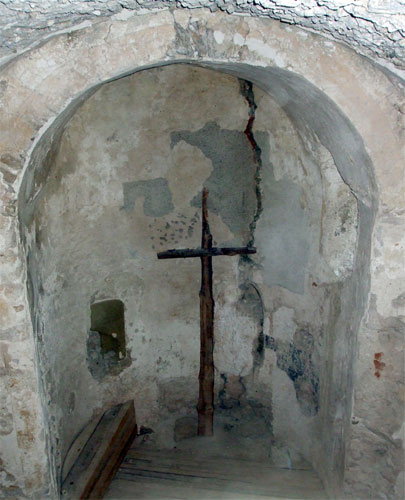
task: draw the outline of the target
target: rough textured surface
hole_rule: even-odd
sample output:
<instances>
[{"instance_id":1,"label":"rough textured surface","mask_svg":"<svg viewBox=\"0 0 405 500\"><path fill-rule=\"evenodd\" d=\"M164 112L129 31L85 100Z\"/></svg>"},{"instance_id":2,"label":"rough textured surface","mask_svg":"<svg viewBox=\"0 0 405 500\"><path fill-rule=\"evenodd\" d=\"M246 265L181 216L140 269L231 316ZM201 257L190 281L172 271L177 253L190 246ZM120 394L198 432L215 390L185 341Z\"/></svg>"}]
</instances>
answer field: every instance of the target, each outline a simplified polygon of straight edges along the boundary
<instances>
[{"instance_id":1,"label":"rough textured surface","mask_svg":"<svg viewBox=\"0 0 405 500\"><path fill-rule=\"evenodd\" d=\"M172 65L137 73L102 87L82 105L65 128L49 168L52 173L43 186L34 181L41 194L20 213L36 214L24 230L28 247L30 280L35 284L32 302L44 327L42 343L39 349L39 366L42 373L50 372L44 398L50 400L48 420L54 422L52 440L62 459L75 436L95 411L134 397L139 423L154 429L154 441L169 447L174 420L193 411L196 404L199 349L198 318L199 261L156 261L157 250L199 246L201 193L203 185L209 188L210 229L218 245L257 243L258 256L214 259L216 318L215 352L216 400L221 402L223 424L246 438L264 439L267 456L271 456L270 437L274 426L273 443L286 454L298 455L310 462L320 449L319 384L326 347L322 332L332 319L328 317L330 285L352 273L353 259L347 261L346 254L354 255L357 237L357 205L355 197L337 173L333 187L329 180L337 166L311 136L305 145L286 114L262 91L253 85L250 91L256 107L252 135L262 154L263 182L255 177L256 168L252 146L244 133L249 117L249 108L237 78L206 69ZM110 360L103 356L95 332L89 332L90 303L114 297L125 302L127 347L133 363L114 380ZM263 321L288 303L275 284L298 294L293 312L294 344L281 340L272 346L278 358L263 349ZM330 201L338 213L348 206L344 251L339 262L325 250L333 248L330 232L320 230L322 226L335 228L333 238L339 237L342 221L321 208ZM296 429L293 441L277 432L281 418L285 426ZM251 222L256 214L257 190L261 192L262 210L251 235ZM293 383L280 390L274 380L283 379L283 371ZM322 293L312 296L312 279L322 284ZM267 332L285 338L282 329ZM299 406L297 414L290 407L297 399ZM275 379L272 375L277 369L282 370Z\"/></svg>"},{"instance_id":2,"label":"rough textured surface","mask_svg":"<svg viewBox=\"0 0 405 500\"><path fill-rule=\"evenodd\" d=\"M304 466L297 470L291 470L276 468L267 460L256 461L238 458L237 453L233 458L229 451L229 443L224 440L222 442L214 437L209 448L201 447L201 439L191 439L179 441L175 450L149 450L145 444L135 441L134 446L129 452L106 495L106 500L125 500L140 497L146 500L174 498L185 498L189 500L264 500L279 500L284 497L293 500L325 500L326 494L319 479L314 472ZM225 447L228 454L226 458L220 455ZM232 451L237 451L234 442Z\"/></svg>"},{"instance_id":3,"label":"rough textured surface","mask_svg":"<svg viewBox=\"0 0 405 500\"><path fill-rule=\"evenodd\" d=\"M58 31L70 28L84 22L96 22L103 17L118 14L125 18L133 11L141 14L150 9L184 8L191 9L204 6L214 12L220 10L230 14L238 14L272 18L290 24L294 24L326 35L347 43L360 53L390 62L399 68L405 69L405 0L123 0L0 0L0 15L2 32L0 50L0 56L7 57Z\"/></svg>"},{"instance_id":4,"label":"rough textured surface","mask_svg":"<svg viewBox=\"0 0 405 500\"><path fill-rule=\"evenodd\" d=\"M341 183L344 203L321 207L320 212L336 223L337 232L321 226L323 238L338 238L335 245L329 242L318 252L329 256L324 262L308 263L308 269L315 269L320 273L307 279L305 294L290 291L283 285L274 286L274 293L263 300L259 297L263 286L249 262L239 275L253 278L237 308L255 327L255 342L246 349L233 348L222 357L225 367L248 360L259 374L277 363L276 352L263 348L263 337L283 338L295 344L295 317L311 314L307 322L318 321L301 297L319 306L326 296L328 308L321 313L330 320L325 331L310 331L326 348L319 379L329 382L321 386L319 415L322 450L312 455L330 491L341 492L344 477L347 496L354 498L403 498L402 464L403 420L399 380L403 379L400 351L403 332L403 223L403 89L400 81L344 47L293 27L266 20L182 10L101 22L96 25L56 37L2 68L1 79L0 149L1 153L0 196L1 201L0 276L2 289L0 327L4 363L5 421L13 414L13 423L4 427L12 433L1 436L3 496L19 494L37 498L46 497L45 485L55 492L55 483L46 476L49 469L54 476L60 458L55 442L63 412L52 421L52 401L44 396L55 388L55 372L49 369L37 377L35 363L49 332L38 302L32 301L32 319L28 313L25 258L18 231L17 214L24 225L31 225L36 215L32 201L41 202L41 187L55 181L52 168L64 125L78 107L102 83L144 67L184 60L213 67L251 81L269 95L290 121L303 144L297 155L306 150L320 168L325 161L357 198L357 250L354 260L345 249L343 230L353 226L344 204L350 199ZM282 369L274 368L271 379L278 391L271 394L262 377L258 394L276 410L286 405L291 409L288 421L282 412L272 414L272 433L302 444L302 427L307 417L303 416L292 379ZM224 381L223 405L234 405L237 396L244 397L239 379L229 377ZM279 181L283 173L301 185L308 163L290 172L286 160L274 178ZM78 412L73 391L67 392L60 406ZM144 172L156 179L166 154ZM81 354L69 368L81 370L86 347L84 335ZM159 386L155 399L175 402L166 386L162 394ZM31 299L44 292L34 279L29 285ZM334 178L326 174L321 187L333 191ZM277 142L270 149L273 172L277 172L275 157ZM82 196L97 196L97 186L108 180L97 179L93 191ZM46 241L46 227L41 227L36 239ZM142 292L142 282L131 280L131 287ZM236 312L231 301L224 323ZM142 199L136 199L137 214L143 214ZM226 330L237 339L238 324ZM107 201L116 204L117 210L123 206L123 198ZM257 130L268 130L268 124L257 121ZM259 226L266 219L261 216L255 235L264 233ZM129 284L120 280L114 294ZM140 387L136 391L139 398L149 397L141 394L148 389ZM72 191L65 194L73 204L76 194ZM186 376L177 382L188 389ZM324 282L329 283L331 295L327 297ZM64 180L75 173L66 168ZM291 422L301 421L297 433ZM303 211L311 207L303 197ZM23 243L33 248L33 237ZM22 186L23 165L28 166ZM43 366L51 366L51 359L42 361ZM286 448L280 447L280 461ZM45 468L45 452L50 466ZM99 207L107 200L99 198ZM59 283L50 283L55 291ZM63 307L75 306L75 300ZM63 281L58 290L63 295ZM310 184L303 191L311 192ZM176 228L174 238L181 234Z\"/></svg>"}]
</instances>

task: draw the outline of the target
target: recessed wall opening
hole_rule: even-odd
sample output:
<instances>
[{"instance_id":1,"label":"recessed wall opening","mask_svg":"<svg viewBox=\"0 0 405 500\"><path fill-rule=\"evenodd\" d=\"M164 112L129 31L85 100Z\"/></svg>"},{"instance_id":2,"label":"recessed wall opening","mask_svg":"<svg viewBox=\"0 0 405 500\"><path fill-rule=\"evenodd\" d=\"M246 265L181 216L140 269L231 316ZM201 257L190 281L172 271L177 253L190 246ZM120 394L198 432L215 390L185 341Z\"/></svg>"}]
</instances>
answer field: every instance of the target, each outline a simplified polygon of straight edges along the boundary
<instances>
[{"instance_id":1,"label":"recessed wall opening","mask_svg":"<svg viewBox=\"0 0 405 500\"><path fill-rule=\"evenodd\" d=\"M90 307L90 316L91 324L87 344L89 371L97 378L102 378L108 374L116 374L125 368L128 364L125 334L125 322L124 305L122 301L114 299L93 303Z\"/></svg>"},{"instance_id":2,"label":"recessed wall opening","mask_svg":"<svg viewBox=\"0 0 405 500\"><path fill-rule=\"evenodd\" d=\"M112 353L112 357L117 361L124 358L126 354L125 339L125 331L124 304L119 300L108 300L96 303L91 305L91 330L96 332L100 335L101 351L102 355L105 357Z\"/></svg>"},{"instance_id":3,"label":"recessed wall opening","mask_svg":"<svg viewBox=\"0 0 405 500\"><path fill-rule=\"evenodd\" d=\"M214 258L215 338L215 438L206 452L266 461L280 468L313 467L330 489L343 480L345 414L350 406L351 364L359 318L352 304L361 311L368 286L369 239L374 215L372 168L355 128L325 96L300 77L283 70L206 63L206 67L187 64L173 64L144 70L105 84L61 120L58 128L37 147L21 188L21 217L29 266L32 314L44 340L38 345L39 367L47 381L42 390L52 400L46 410L57 471L74 437L96 411L130 399L135 401L138 425L154 429L141 440L151 449L195 448L199 358L199 320L198 297L200 273L198 259L157 261L157 251L200 246L201 192L205 186L210 190L208 210L215 246L255 245L256 255ZM347 154L359 166L354 172L348 168Z\"/></svg>"}]
</instances>

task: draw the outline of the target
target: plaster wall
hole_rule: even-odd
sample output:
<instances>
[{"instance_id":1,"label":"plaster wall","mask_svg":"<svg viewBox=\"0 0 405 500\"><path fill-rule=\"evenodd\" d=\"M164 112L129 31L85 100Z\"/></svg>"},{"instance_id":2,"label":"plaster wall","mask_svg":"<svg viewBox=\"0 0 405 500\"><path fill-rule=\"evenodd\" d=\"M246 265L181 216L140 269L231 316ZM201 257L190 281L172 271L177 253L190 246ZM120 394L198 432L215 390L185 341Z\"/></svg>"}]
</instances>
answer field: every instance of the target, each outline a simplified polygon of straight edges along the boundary
<instances>
[{"instance_id":1,"label":"plaster wall","mask_svg":"<svg viewBox=\"0 0 405 500\"><path fill-rule=\"evenodd\" d=\"M348 330L342 328L353 341L351 353L357 358L355 376L347 352L330 345L330 376L336 378L335 368L345 359L349 384L335 384L330 409L340 399L342 412L322 416L330 431L338 428L348 444L345 475L346 493L353 498L402 498L401 481L402 408L398 387L403 378L401 358L403 262L403 150L403 89L400 81L380 70L348 49L312 35L268 21L245 19L194 11L191 16L177 12L174 25L172 14L166 13L104 23L55 38L3 68L1 78L1 104L5 111L1 116L2 236L1 273L5 296L3 301L2 352L8 351L6 404L15 407L12 431L2 438L3 467L7 473L4 489L35 497L49 481L46 476L44 440L49 433L41 418L34 361L34 350L26 297L24 257L18 242L17 199L22 169L28 162L34 145L42 138L47 152L58 129L49 125L63 125L76 105L100 83L139 68L181 59L213 64L257 83L279 103L298 129L316 135L332 155L340 173L360 202L358 208L361 219L370 222L359 230L373 229L370 207L375 207L376 192L370 180L374 170L379 192L379 207L372 235L372 268L367 267L367 230L362 239L357 269L370 278L370 292L365 303L364 296L368 283L355 277L351 281L351 296L360 298L357 313L347 299L343 307L355 317ZM29 441L18 440L25 422L34 423ZM354 385L353 411L349 392L342 392L340 388ZM332 473L337 441L331 439L331 467ZM336 108L346 118L337 122ZM355 323L361 321L357 344ZM35 336L40 330L33 317ZM394 402L387 413L386 400ZM350 132L341 138L347 124ZM362 316L362 305L366 305L366 315ZM335 352L340 352L340 359L333 358ZM288 324L288 311L282 320ZM375 356L382 352L379 363ZM335 301L338 310L342 305Z\"/></svg>"},{"instance_id":2,"label":"plaster wall","mask_svg":"<svg viewBox=\"0 0 405 500\"><path fill-rule=\"evenodd\" d=\"M55 0L1 0L0 5L0 58L6 60L16 52L24 51L56 33L86 24L97 23L105 17L116 16L123 18L153 10L206 8L213 12L222 11L227 14L271 18L325 35L335 40L347 43L355 50L398 72L403 72L405 55L405 7L404 0L71 0L67 1Z\"/></svg>"},{"instance_id":3,"label":"plaster wall","mask_svg":"<svg viewBox=\"0 0 405 500\"><path fill-rule=\"evenodd\" d=\"M330 301L333 291L330 286L352 275L357 237L357 201L338 173L331 154L312 138L302 138L281 108L255 85L246 100L246 81L210 70L178 64L140 72L104 86L83 104L65 128L59 144L54 144L46 159L50 173L38 196L21 213L28 249L28 269L33 311L40 324L39 368L45 380L44 389L57 469L79 429L96 413L119 402L134 398L139 425L153 428L160 445L173 445L174 420L195 413L199 364L199 260L157 261L155 252L174 247L194 247L200 245L200 194L204 185L210 189L210 215L215 244L228 246L256 244L259 253L251 259L215 258L216 342L215 346L216 406L222 417L248 439L239 446L247 453L273 457L278 466L298 465L301 459L317 464L322 452L319 418L321 386L326 386L324 362ZM89 362L90 303L109 298L120 298L126 306L127 360L123 360L123 372L108 377ZM254 149L244 133L253 106L254 110Z\"/></svg>"}]
</instances>

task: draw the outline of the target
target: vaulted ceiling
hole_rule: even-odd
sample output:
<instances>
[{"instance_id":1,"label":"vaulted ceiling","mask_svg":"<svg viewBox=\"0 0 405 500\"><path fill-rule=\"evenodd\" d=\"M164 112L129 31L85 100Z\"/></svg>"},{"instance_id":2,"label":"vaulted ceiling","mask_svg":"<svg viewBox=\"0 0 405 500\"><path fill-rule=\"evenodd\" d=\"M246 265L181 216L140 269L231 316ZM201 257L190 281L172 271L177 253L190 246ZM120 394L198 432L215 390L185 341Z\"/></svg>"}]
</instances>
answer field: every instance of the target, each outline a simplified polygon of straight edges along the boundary
<instances>
[{"instance_id":1,"label":"vaulted ceiling","mask_svg":"<svg viewBox=\"0 0 405 500\"><path fill-rule=\"evenodd\" d=\"M288 24L293 24L343 42L351 46L354 50L375 60L398 73L405 71L405 0L0 0L0 64L5 62L25 49L37 44L54 33L87 24L100 22L104 18L116 15L124 18L153 9L186 8L190 10L201 7L214 11L221 10L231 15L248 15L274 18Z\"/></svg>"}]
</instances>

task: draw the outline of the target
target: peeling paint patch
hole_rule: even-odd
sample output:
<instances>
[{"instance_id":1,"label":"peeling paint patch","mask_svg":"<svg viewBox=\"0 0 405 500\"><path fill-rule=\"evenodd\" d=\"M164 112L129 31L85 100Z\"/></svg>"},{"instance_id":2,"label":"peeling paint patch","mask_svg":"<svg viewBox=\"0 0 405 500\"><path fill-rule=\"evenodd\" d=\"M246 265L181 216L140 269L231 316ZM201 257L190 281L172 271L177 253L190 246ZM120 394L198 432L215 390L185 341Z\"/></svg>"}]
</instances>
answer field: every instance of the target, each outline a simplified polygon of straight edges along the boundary
<instances>
[{"instance_id":1,"label":"peeling paint patch","mask_svg":"<svg viewBox=\"0 0 405 500\"><path fill-rule=\"evenodd\" d=\"M392 303L393 307L398 308L405 308L405 292L403 292L394 299L393 298Z\"/></svg>"},{"instance_id":2,"label":"peeling paint patch","mask_svg":"<svg viewBox=\"0 0 405 500\"><path fill-rule=\"evenodd\" d=\"M239 131L222 129L214 122L207 122L203 128L194 132L185 130L171 133L171 144L172 148L181 140L200 149L205 156L211 160L213 167L213 171L205 183L210 191L209 208L213 213L218 214L233 233L242 235L240 243L245 243L251 239L249 227L257 209L255 172L256 166L252 157L252 151L243 132ZM201 197L199 193L192 201L190 205L200 207L201 203ZM267 133L257 131L256 135L263 142L267 140Z\"/></svg>"},{"instance_id":3,"label":"peeling paint patch","mask_svg":"<svg viewBox=\"0 0 405 500\"><path fill-rule=\"evenodd\" d=\"M216 31L218 30L214 31L214 37L215 41L219 44L222 44L224 40L225 36L221 31Z\"/></svg>"},{"instance_id":4,"label":"peeling paint patch","mask_svg":"<svg viewBox=\"0 0 405 500\"><path fill-rule=\"evenodd\" d=\"M101 381L108 375L117 375L126 368L131 365L132 361L129 350L126 351L126 355L121 359L116 360L116 354L114 351L110 351L103 353L99 332L90 330L87 341L87 365L91 374L97 381ZM71 408L74 407L74 402L67 405ZM72 401L72 396L70 396L70 401ZM74 400L75 399L75 395L73 394Z\"/></svg>"},{"instance_id":5,"label":"peeling paint patch","mask_svg":"<svg viewBox=\"0 0 405 500\"><path fill-rule=\"evenodd\" d=\"M287 65L284 59L274 48L258 39L252 38L247 38L245 43L250 50L255 52L259 55L273 60L278 67L283 68Z\"/></svg>"},{"instance_id":6,"label":"peeling paint patch","mask_svg":"<svg viewBox=\"0 0 405 500\"><path fill-rule=\"evenodd\" d=\"M225 409L230 409L236 406L240 406L240 401L242 397L246 392L246 388L244 384L241 376L232 375L228 375L224 373L221 373L221 377L223 384L223 386L218 395L220 408Z\"/></svg>"},{"instance_id":7,"label":"peeling paint patch","mask_svg":"<svg viewBox=\"0 0 405 500\"><path fill-rule=\"evenodd\" d=\"M236 33L233 37L233 41L236 45L240 46L244 45L245 41L245 39L240 33Z\"/></svg>"},{"instance_id":8,"label":"peeling paint patch","mask_svg":"<svg viewBox=\"0 0 405 500\"><path fill-rule=\"evenodd\" d=\"M0 498L13 500L18 499L27 498L23 493L21 489L17 486L18 482L16 478L10 473L5 469L3 460L0 458Z\"/></svg>"},{"instance_id":9,"label":"peeling paint patch","mask_svg":"<svg viewBox=\"0 0 405 500\"><path fill-rule=\"evenodd\" d=\"M175 41L176 53L184 55L191 56L198 54L215 55L214 44L215 40L213 32L211 29L206 29L202 23L198 21L193 21L189 20L188 24L185 28L175 21L174 20L175 36Z\"/></svg>"},{"instance_id":10,"label":"peeling paint patch","mask_svg":"<svg viewBox=\"0 0 405 500\"><path fill-rule=\"evenodd\" d=\"M161 217L170 213L171 213L174 208L172 201L172 195L168 185L168 181L163 178L156 178L158 179L136 181L123 183L123 188L124 204L121 210L130 211L134 210L136 200L142 196L144 199L143 206L144 214L151 217Z\"/></svg>"},{"instance_id":11,"label":"peeling paint patch","mask_svg":"<svg viewBox=\"0 0 405 500\"><path fill-rule=\"evenodd\" d=\"M382 352L377 352L379 353L375 353L374 358L374 362L373 360L375 371L374 376L375 374L376 378L380 378L381 374L385 367L386 366L384 362L381 361L382 358L384 353Z\"/></svg>"},{"instance_id":12,"label":"peeling paint patch","mask_svg":"<svg viewBox=\"0 0 405 500\"><path fill-rule=\"evenodd\" d=\"M293 342L287 342L278 340L273 337L266 338L266 346L276 352L277 358L277 366L287 374L294 384L297 400L304 415L313 416L317 414L319 409L319 376L312 358L315 348L314 336L306 329L300 329L295 332Z\"/></svg>"},{"instance_id":13,"label":"peeling paint patch","mask_svg":"<svg viewBox=\"0 0 405 500\"><path fill-rule=\"evenodd\" d=\"M237 306L248 316L254 320L257 326L257 336L254 340L252 348L253 364L253 370L262 366L264 358L264 309L262 297L258 286L251 282L248 283L241 286L242 293Z\"/></svg>"},{"instance_id":14,"label":"peeling paint patch","mask_svg":"<svg viewBox=\"0 0 405 500\"><path fill-rule=\"evenodd\" d=\"M11 434L14 429L13 424L13 412L12 412L10 396L8 392L7 381L7 377L3 376L2 370L0 373L0 423L0 435L7 435Z\"/></svg>"},{"instance_id":15,"label":"peeling paint patch","mask_svg":"<svg viewBox=\"0 0 405 500\"><path fill-rule=\"evenodd\" d=\"M297 293L303 293L310 254L312 233L310 217L303 208L301 203L303 188L289 179L275 180L271 164L263 170L263 196L264 211L257 225L255 243L259 253L262 257L262 263L264 271L264 281L267 286L279 285Z\"/></svg>"}]
</instances>

